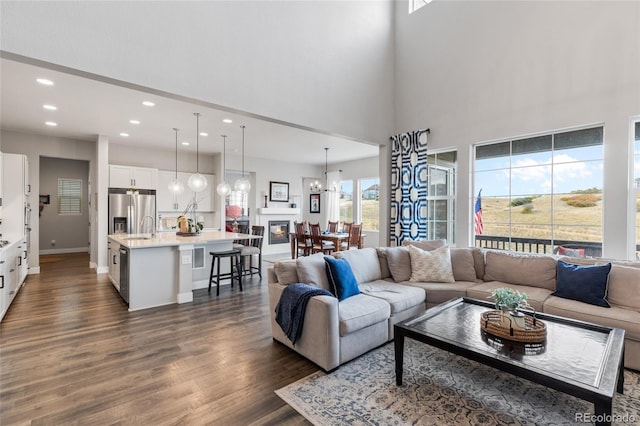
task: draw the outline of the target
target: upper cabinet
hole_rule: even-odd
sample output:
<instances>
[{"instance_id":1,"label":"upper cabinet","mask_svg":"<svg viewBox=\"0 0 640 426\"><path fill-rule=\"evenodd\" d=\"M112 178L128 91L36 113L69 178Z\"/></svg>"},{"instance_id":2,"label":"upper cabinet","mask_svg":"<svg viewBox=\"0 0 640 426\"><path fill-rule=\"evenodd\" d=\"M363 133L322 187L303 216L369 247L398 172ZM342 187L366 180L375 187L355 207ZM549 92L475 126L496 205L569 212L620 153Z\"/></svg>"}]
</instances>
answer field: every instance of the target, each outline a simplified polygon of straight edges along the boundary
<instances>
[{"instance_id":1,"label":"upper cabinet","mask_svg":"<svg viewBox=\"0 0 640 426\"><path fill-rule=\"evenodd\" d=\"M158 170L153 168L133 167L131 166L109 165L109 186L115 188L126 188L149 189L157 189Z\"/></svg>"},{"instance_id":2,"label":"upper cabinet","mask_svg":"<svg viewBox=\"0 0 640 426\"><path fill-rule=\"evenodd\" d=\"M158 171L157 204L157 208L158 212L174 212L183 213L189 204L194 198L194 193L188 188L187 183L191 173L178 172L177 175L179 181L183 183L185 189L183 193L176 196L170 193L168 189L168 184L175 179L176 173L172 171L163 171ZM197 203L197 211L204 212L214 212L214 206L213 191L215 187L215 176L210 174L203 174L207 180L207 187L205 191L195 194L195 199Z\"/></svg>"}]
</instances>

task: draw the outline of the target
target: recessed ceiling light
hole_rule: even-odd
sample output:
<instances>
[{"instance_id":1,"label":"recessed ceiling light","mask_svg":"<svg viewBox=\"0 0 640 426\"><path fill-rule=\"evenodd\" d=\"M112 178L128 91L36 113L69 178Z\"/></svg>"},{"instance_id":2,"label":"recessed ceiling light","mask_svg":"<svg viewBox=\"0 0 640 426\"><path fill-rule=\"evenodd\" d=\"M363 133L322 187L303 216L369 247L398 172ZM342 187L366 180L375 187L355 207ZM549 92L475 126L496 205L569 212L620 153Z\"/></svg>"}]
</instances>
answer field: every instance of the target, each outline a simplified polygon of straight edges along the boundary
<instances>
[{"instance_id":1,"label":"recessed ceiling light","mask_svg":"<svg viewBox=\"0 0 640 426\"><path fill-rule=\"evenodd\" d=\"M208 136L208 133L204 132L200 132L199 135L204 137Z\"/></svg>"},{"instance_id":2,"label":"recessed ceiling light","mask_svg":"<svg viewBox=\"0 0 640 426\"><path fill-rule=\"evenodd\" d=\"M230 119L227 118L222 120L224 123L230 123L234 122Z\"/></svg>"},{"instance_id":3,"label":"recessed ceiling light","mask_svg":"<svg viewBox=\"0 0 640 426\"><path fill-rule=\"evenodd\" d=\"M55 84L50 80L43 78L38 78L36 81L40 84L50 86Z\"/></svg>"},{"instance_id":4,"label":"recessed ceiling light","mask_svg":"<svg viewBox=\"0 0 640 426\"><path fill-rule=\"evenodd\" d=\"M44 110L45 109L54 111L57 110L57 107L53 105L50 105L46 104L44 105L43 106Z\"/></svg>"},{"instance_id":5,"label":"recessed ceiling light","mask_svg":"<svg viewBox=\"0 0 640 426\"><path fill-rule=\"evenodd\" d=\"M184 146L189 146L190 144L191 143L185 141L180 143Z\"/></svg>"},{"instance_id":6,"label":"recessed ceiling light","mask_svg":"<svg viewBox=\"0 0 640 426\"><path fill-rule=\"evenodd\" d=\"M133 120L129 120L129 123L134 124L140 124L140 121L139 120L135 120L131 119Z\"/></svg>"},{"instance_id":7,"label":"recessed ceiling light","mask_svg":"<svg viewBox=\"0 0 640 426\"><path fill-rule=\"evenodd\" d=\"M48 126L54 127L58 125L56 122L48 121L44 123Z\"/></svg>"},{"instance_id":8,"label":"recessed ceiling light","mask_svg":"<svg viewBox=\"0 0 640 426\"><path fill-rule=\"evenodd\" d=\"M141 103L145 106L147 106L151 107L155 105L155 103L150 101L144 101Z\"/></svg>"},{"instance_id":9,"label":"recessed ceiling light","mask_svg":"<svg viewBox=\"0 0 640 426\"><path fill-rule=\"evenodd\" d=\"M128 137L130 135L127 133L123 132L119 134L121 135L120 136L124 137Z\"/></svg>"}]
</instances>

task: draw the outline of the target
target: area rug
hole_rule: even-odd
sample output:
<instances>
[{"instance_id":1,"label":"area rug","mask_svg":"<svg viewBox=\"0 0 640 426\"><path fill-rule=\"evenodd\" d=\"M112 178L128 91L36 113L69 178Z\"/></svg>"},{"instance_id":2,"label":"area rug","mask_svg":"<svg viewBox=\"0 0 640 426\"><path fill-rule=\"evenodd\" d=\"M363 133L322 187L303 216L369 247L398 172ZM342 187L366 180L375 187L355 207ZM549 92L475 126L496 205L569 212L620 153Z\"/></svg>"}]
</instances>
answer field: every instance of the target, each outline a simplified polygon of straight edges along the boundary
<instances>
[{"instance_id":1,"label":"area rug","mask_svg":"<svg viewBox=\"0 0 640 426\"><path fill-rule=\"evenodd\" d=\"M435 348L407 339L405 345L403 386L395 386L394 355L393 343L368 353L328 374L318 372L276 391L277 395L315 425L562 425L591 422L588 416L594 412L593 404ZM640 422L640 388L639 375L626 370L624 395L617 394L614 400L613 414L619 416L620 424L635 424Z\"/></svg>"}]
</instances>

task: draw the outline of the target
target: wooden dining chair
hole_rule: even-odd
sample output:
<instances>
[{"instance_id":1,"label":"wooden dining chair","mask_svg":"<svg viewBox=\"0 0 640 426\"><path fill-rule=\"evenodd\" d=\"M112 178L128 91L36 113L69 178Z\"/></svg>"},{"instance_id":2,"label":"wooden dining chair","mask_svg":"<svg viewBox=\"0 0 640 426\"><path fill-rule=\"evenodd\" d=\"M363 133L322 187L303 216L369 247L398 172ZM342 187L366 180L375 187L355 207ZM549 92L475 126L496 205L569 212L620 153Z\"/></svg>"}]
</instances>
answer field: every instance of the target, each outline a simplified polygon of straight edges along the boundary
<instances>
[{"instance_id":1,"label":"wooden dining chair","mask_svg":"<svg viewBox=\"0 0 640 426\"><path fill-rule=\"evenodd\" d=\"M328 226L327 230L330 232L338 232L338 221L328 221Z\"/></svg>"},{"instance_id":2,"label":"wooden dining chair","mask_svg":"<svg viewBox=\"0 0 640 426\"><path fill-rule=\"evenodd\" d=\"M311 254L313 247L313 245L310 237L307 233L306 226L306 222L295 222L296 241L297 247L296 254L296 258L300 256L307 256Z\"/></svg>"},{"instance_id":3,"label":"wooden dining chair","mask_svg":"<svg viewBox=\"0 0 640 426\"><path fill-rule=\"evenodd\" d=\"M362 227L362 224L352 224L350 227L347 249L356 248L360 248L360 243Z\"/></svg>"},{"instance_id":4,"label":"wooden dining chair","mask_svg":"<svg viewBox=\"0 0 640 426\"><path fill-rule=\"evenodd\" d=\"M351 222L344 222L342 232L346 233L350 233L350 228L352 224Z\"/></svg>"},{"instance_id":5,"label":"wooden dining chair","mask_svg":"<svg viewBox=\"0 0 640 426\"><path fill-rule=\"evenodd\" d=\"M314 224L309 224L313 246L312 247L312 252L315 253L322 252L325 254L331 254L335 248L334 243L323 240L321 236L321 232L319 223Z\"/></svg>"}]
</instances>

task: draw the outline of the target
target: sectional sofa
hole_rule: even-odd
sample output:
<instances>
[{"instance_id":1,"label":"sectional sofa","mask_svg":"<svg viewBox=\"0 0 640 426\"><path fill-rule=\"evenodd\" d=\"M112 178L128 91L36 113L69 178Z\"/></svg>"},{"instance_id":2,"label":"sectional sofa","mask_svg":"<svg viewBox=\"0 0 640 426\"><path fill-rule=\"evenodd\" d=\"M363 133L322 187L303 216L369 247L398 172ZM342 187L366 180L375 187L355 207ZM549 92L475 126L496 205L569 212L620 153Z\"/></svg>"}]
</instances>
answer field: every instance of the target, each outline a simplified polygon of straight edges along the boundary
<instances>
[{"instance_id":1,"label":"sectional sofa","mask_svg":"<svg viewBox=\"0 0 640 426\"><path fill-rule=\"evenodd\" d=\"M310 299L306 309L303 332L293 346L275 320L275 308L285 287L290 284L300 282L331 290L325 269L324 255L320 254L276 263L268 272L272 335L274 339L296 351L329 372L342 364L393 339L393 325L418 314L431 307L456 297L465 296L485 300L490 299L491 290L501 287L510 287L527 294L529 304L538 311L625 329L625 367L640 370L640 264L636 263L598 259L580 259L548 255L539 255L474 248L448 248L442 240L413 242L401 247L368 248L338 252L333 256L347 260L356 279L360 293L342 300L329 296L317 296ZM554 295L556 289L559 260L563 269L568 265L612 265L607 277L606 307ZM429 281L431 273L439 268L428 265L426 276L423 266L415 261L420 250L438 253L442 260L450 259L449 277L444 264L444 277L437 276L439 282ZM562 280L563 290L566 280L564 275Z\"/></svg>"}]
</instances>

